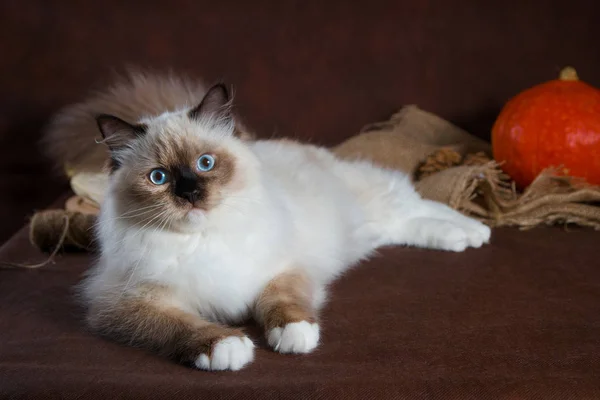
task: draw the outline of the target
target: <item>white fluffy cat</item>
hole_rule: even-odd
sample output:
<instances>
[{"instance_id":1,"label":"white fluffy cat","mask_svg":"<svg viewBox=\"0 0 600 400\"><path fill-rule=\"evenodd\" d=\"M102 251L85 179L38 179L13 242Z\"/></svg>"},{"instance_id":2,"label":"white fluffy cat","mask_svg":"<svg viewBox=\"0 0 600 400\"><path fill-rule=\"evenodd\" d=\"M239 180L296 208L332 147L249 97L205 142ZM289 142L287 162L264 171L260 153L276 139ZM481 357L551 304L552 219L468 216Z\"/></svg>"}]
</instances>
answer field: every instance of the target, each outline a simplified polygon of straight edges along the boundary
<instances>
[{"instance_id":1,"label":"white fluffy cat","mask_svg":"<svg viewBox=\"0 0 600 400\"><path fill-rule=\"evenodd\" d=\"M268 344L280 353L309 353L320 341L317 313L325 299L327 285L354 264L384 245L408 245L459 252L489 242L490 228L441 204L420 198L404 173L381 169L367 162L339 160L329 150L288 140L254 141L239 138L228 106L230 98L224 85L213 86L198 106L137 121L126 121L110 116L98 117L98 124L111 151L112 165L110 188L99 217L98 234L101 251L99 261L82 285L88 311L88 324L97 332L122 342L152 350L204 370L237 370L253 360L254 346L241 330L229 326L254 317L264 328Z\"/></svg>"}]
</instances>

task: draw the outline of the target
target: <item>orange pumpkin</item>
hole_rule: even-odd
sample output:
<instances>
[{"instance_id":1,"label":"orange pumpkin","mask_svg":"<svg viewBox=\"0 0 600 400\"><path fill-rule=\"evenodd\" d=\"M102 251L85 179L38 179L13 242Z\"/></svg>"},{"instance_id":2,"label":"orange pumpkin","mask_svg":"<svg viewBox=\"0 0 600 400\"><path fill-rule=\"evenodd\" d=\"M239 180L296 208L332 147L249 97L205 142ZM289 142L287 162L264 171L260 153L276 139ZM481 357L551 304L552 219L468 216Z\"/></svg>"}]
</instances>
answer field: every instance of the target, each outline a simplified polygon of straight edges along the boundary
<instances>
[{"instance_id":1,"label":"orange pumpkin","mask_svg":"<svg viewBox=\"0 0 600 400\"><path fill-rule=\"evenodd\" d=\"M600 184L600 90L593 87L579 80L574 69L569 66L562 71L559 79L540 84L522 92L508 102L501 112L492 130L492 144L494 159L499 162L503 162L502 169L522 188L527 187L543 169L550 167L563 167L562 172L568 175L585 178L589 183Z\"/></svg>"}]
</instances>

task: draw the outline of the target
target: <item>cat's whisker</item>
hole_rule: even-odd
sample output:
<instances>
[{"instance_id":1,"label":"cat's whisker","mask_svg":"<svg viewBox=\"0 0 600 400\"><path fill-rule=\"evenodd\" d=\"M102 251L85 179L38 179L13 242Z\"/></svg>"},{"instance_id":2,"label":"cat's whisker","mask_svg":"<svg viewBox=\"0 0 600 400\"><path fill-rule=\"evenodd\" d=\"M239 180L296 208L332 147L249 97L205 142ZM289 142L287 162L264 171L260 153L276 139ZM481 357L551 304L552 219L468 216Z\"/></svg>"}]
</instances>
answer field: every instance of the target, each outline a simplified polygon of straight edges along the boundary
<instances>
[{"instance_id":1,"label":"cat's whisker","mask_svg":"<svg viewBox=\"0 0 600 400\"><path fill-rule=\"evenodd\" d=\"M163 204L151 204L151 205L144 207L143 207L123 213L119 214L122 216L134 213L140 211L144 210L157 208L161 206Z\"/></svg>"},{"instance_id":2,"label":"cat's whisker","mask_svg":"<svg viewBox=\"0 0 600 400\"><path fill-rule=\"evenodd\" d=\"M151 213L152 212L161 207L161 204L155 204L149 206L140 208L123 213L115 217L111 218L104 218L100 223L99 221L97 225L101 226L106 223L112 221L122 219L127 219L134 218Z\"/></svg>"},{"instance_id":3,"label":"cat's whisker","mask_svg":"<svg viewBox=\"0 0 600 400\"><path fill-rule=\"evenodd\" d=\"M97 228L103 229L108 225L110 228L110 222L115 220L113 219L114 220L109 220L98 222L96 223L94 227L88 229ZM129 227L125 226L118 230L119 234L129 231ZM152 216L148 216L148 217L140 222L141 223L147 222L149 218L152 218ZM137 217L148 214L150 213L146 213L144 214L139 215L135 216ZM114 225L112 228L115 229Z\"/></svg>"},{"instance_id":4,"label":"cat's whisker","mask_svg":"<svg viewBox=\"0 0 600 400\"><path fill-rule=\"evenodd\" d=\"M146 228L145 227L166 214L169 210L164 210L156 215L147 217L138 223L141 224L145 224L140 228L133 234L132 238L138 235L142 229ZM118 231L118 235L125 233L130 230L131 227L126 226Z\"/></svg>"},{"instance_id":5,"label":"cat's whisker","mask_svg":"<svg viewBox=\"0 0 600 400\"><path fill-rule=\"evenodd\" d=\"M167 215L168 210L165 210L163 211L152 218L147 222L140 228L138 230L132 237L133 238L135 237L149 225L163 217L166 213Z\"/></svg>"},{"instance_id":6,"label":"cat's whisker","mask_svg":"<svg viewBox=\"0 0 600 400\"><path fill-rule=\"evenodd\" d=\"M168 228L166 229L171 230L172 226L173 223L175 219L174 217L170 217L169 222Z\"/></svg>"},{"instance_id":7,"label":"cat's whisker","mask_svg":"<svg viewBox=\"0 0 600 400\"><path fill-rule=\"evenodd\" d=\"M168 215L164 218L163 222L157 230L160 231L164 230L164 229L169 221L171 217Z\"/></svg>"},{"instance_id":8,"label":"cat's whisker","mask_svg":"<svg viewBox=\"0 0 600 400\"><path fill-rule=\"evenodd\" d=\"M121 215L117 217L109 218L102 221L102 223L105 223L117 220L126 219L130 219L135 218L152 213L152 212L156 211L157 208L149 210L139 213L131 215Z\"/></svg>"},{"instance_id":9,"label":"cat's whisker","mask_svg":"<svg viewBox=\"0 0 600 400\"><path fill-rule=\"evenodd\" d=\"M142 232L143 232L146 227L163 216L169 211L165 210L160 213L141 222L139 223L141 224L145 222L145 224L140 228L132 235L131 235L129 239L131 239L135 238Z\"/></svg>"}]
</instances>

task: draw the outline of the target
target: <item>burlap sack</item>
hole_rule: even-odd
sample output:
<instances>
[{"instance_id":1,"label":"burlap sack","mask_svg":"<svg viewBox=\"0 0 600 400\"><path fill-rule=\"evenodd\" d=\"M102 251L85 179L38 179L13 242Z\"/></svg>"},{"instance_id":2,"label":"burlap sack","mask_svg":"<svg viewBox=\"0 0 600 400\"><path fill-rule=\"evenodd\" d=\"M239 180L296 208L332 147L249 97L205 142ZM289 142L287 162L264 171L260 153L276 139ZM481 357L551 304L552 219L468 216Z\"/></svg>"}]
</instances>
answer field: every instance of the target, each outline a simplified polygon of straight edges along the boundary
<instances>
[{"instance_id":1,"label":"burlap sack","mask_svg":"<svg viewBox=\"0 0 600 400\"><path fill-rule=\"evenodd\" d=\"M413 173L419 164L424 161L426 157L443 147L449 148L463 155L468 153L485 152L490 152L490 144L473 136L435 115L424 111L413 105L403 108L388 121L366 125L358 135L350 138L333 149L338 156L349 159L359 158L372 160L382 166L392 169L398 169L406 172Z\"/></svg>"},{"instance_id":2,"label":"burlap sack","mask_svg":"<svg viewBox=\"0 0 600 400\"><path fill-rule=\"evenodd\" d=\"M384 167L403 170L415 178L415 187L423 197L444 203L491 226L514 226L525 229L541 224L570 223L600 229L600 188L591 186L572 178L560 176L553 170L544 171L522 194L517 193L512 182L491 159L490 145L442 119L415 106L406 106L387 121L366 126L359 135L348 140L333 149L340 157L351 159L358 158L370 160Z\"/></svg>"}]
</instances>

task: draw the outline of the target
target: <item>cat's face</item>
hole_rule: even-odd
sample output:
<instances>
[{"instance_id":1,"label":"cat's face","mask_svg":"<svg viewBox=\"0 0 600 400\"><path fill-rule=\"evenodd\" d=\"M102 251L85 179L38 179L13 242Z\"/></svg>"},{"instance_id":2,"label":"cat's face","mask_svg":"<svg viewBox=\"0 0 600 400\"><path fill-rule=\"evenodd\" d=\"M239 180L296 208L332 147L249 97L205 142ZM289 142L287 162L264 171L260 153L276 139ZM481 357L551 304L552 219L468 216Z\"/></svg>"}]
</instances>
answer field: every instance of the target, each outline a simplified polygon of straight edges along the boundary
<instances>
[{"instance_id":1,"label":"cat's face","mask_svg":"<svg viewBox=\"0 0 600 400\"><path fill-rule=\"evenodd\" d=\"M210 213L219 208L234 207L235 200L251 185L256 161L244 143L235 137L233 122L229 115L227 91L221 85L211 89L198 107L187 112L168 114L144 121L139 125L131 125L112 116L101 116L97 120L112 154L112 173L111 195L118 214L129 222L162 229L191 231L200 230Z\"/></svg>"}]
</instances>

